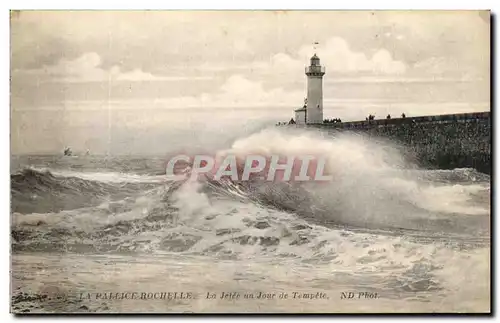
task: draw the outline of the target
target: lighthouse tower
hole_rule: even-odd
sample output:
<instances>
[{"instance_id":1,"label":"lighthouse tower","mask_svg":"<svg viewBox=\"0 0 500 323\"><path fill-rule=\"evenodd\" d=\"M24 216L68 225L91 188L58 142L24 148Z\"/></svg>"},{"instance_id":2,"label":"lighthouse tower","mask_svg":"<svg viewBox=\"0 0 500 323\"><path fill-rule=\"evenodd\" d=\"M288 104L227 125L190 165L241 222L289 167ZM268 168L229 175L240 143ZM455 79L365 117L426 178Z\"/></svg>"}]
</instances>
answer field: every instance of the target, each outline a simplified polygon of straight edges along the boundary
<instances>
[{"instance_id":1,"label":"lighthouse tower","mask_svg":"<svg viewBox=\"0 0 500 323\"><path fill-rule=\"evenodd\" d=\"M325 73L325 68L320 65L320 59L315 53L310 60L310 66L305 67L305 73L307 76L307 100L306 123L309 124L319 123L323 123L323 88L322 84L323 76Z\"/></svg>"}]
</instances>

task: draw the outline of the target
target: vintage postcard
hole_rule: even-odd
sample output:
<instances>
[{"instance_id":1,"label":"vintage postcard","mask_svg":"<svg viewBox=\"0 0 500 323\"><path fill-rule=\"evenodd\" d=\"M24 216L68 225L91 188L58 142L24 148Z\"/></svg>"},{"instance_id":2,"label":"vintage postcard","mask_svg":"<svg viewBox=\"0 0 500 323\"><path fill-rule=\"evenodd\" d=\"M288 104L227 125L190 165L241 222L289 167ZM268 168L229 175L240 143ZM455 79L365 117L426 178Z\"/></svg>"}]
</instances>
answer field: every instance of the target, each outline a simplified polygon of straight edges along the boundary
<instances>
[{"instance_id":1,"label":"vintage postcard","mask_svg":"<svg viewBox=\"0 0 500 323\"><path fill-rule=\"evenodd\" d=\"M11 11L10 137L11 141L11 313L490 313L491 216L490 11L50 11Z\"/></svg>"}]
</instances>

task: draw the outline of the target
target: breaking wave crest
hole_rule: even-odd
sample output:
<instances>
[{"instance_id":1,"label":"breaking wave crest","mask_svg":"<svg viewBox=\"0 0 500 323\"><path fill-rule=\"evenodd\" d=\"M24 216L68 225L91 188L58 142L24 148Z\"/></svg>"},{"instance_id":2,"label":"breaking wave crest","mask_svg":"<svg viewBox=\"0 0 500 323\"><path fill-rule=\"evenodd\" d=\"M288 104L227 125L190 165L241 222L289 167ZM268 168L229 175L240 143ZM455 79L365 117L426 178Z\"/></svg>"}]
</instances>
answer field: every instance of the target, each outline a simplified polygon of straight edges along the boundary
<instances>
[{"instance_id":1,"label":"breaking wave crest","mask_svg":"<svg viewBox=\"0 0 500 323\"><path fill-rule=\"evenodd\" d=\"M104 199L113 197L118 198L130 195L136 193L138 189L147 189L155 186L153 182L145 181L102 181L99 177L95 178L92 174L63 171L50 171L45 169L25 168L11 176L11 196L12 200L11 207L12 211L23 213L57 211L74 209L98 203ZM107 178L113 178L114 174L110 174Z\"/></svg>"},{"instance_id":2,"label":"breaking wave crest","mask_svg":"<svg viewBox=\"0 0 500 323\"><path fill-rule=\"evenodd\" d=\"M231 148L220 153L233 153L243 155L251 153L288 155L327 155L334 180L328 183L274 183L258 181L245 182L197 180L174 182L152 176L46 171L26 169L12 176L13 221L12 232L14 251L124 252L181 253L234 258L264 256L300 259L304 261L334 261L341 264L357 263L361 266L379 265L388 266L396 260L411 267L411 261L423 256L415 254L416 246L427 244L424 259L443 251L438 245L461 248L465 245L480 248L489 244L489 177L470 169L442 170L421 170L407 163L398 148L382 142L375 142L364 137L339 135L326 140L316 133L287 132L274 130L262 132L235 142Z\"/></svg>"}]
</instances>

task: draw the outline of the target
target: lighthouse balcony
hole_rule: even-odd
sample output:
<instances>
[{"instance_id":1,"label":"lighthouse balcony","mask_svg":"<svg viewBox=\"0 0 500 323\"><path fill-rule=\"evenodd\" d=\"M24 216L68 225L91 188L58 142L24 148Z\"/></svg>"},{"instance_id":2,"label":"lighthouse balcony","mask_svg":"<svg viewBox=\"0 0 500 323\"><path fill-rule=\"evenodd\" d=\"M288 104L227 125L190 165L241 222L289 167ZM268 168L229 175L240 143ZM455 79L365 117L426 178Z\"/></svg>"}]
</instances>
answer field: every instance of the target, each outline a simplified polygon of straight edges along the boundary
<instances>
[{"instance_id":1,"label":"lighthouse balcony","mask_svg":"<svg viewBox=\"0 0 500 323\"><path fill-rule=\"evenodd\" d=\"M306 67L305 68L305 73L308 74L321 74L321 75L325 74L325 67L323 66L308 66Z\"/></svg>"}]
</instances>

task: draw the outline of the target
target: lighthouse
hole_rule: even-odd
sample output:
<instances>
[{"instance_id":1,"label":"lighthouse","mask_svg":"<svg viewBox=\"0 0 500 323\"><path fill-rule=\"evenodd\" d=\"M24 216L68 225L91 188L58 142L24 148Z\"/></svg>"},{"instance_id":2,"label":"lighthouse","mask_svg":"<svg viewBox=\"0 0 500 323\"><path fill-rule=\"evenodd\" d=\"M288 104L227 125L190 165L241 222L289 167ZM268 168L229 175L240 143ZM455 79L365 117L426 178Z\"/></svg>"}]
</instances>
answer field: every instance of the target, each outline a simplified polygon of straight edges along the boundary
<instances>
[{"instance_id":1,"label":"lighthouse","mask_svg":"<svg viewBox=\"0 0 500 323\"><path fill-rule=\"evenodd\" d=\"M310 58L310 66L306 66L305 71L307 78L307 102L305 120L307 124L323 123L323 85L322 83L325 72L325 68L321 66L319 57L315 54Z\"/></svg>"}]
</instances>

